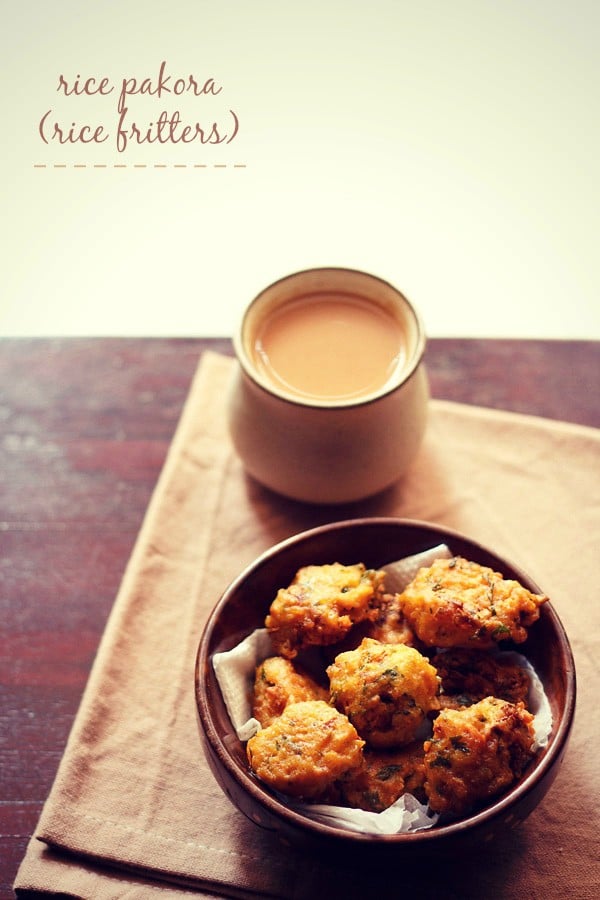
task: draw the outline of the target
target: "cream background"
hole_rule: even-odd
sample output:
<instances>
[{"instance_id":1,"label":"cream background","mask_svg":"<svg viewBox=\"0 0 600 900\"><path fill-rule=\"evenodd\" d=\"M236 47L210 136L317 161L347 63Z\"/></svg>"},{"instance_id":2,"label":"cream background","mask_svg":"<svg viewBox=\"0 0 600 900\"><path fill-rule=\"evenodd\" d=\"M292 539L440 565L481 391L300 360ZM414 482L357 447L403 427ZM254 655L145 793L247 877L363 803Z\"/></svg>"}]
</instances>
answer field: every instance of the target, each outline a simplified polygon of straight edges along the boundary
<instances>
[{"instance_id":1,"label":"cream background","mask_svg":"<svg viewBox=\"0 0 600 900\"><path fill-rule=\"evenodd\" d=\"M242 0L114 0L93 3L2 0L2 203L0 284L0 335L230 335L246 302L267 283L291 271L315 265L344 265L369 270L397 284L421 309L429 335L600 338L599 274L600 128L598 115L600 2L546 0L378 0L374 2ZM233 107L240 120L240 134L228 146L144 147L118 155L113 147L44 146L37 133L37 123L47 108L54 107L65 120L116 122L116 97L59 98L56 91L59 76L155 77L163 58L174 76L212 77L224 88L218 98L131 100L137 118L149 120L162 109L185 109L190 120ZM92 169L97 162L128 163L128 169Z\"/></svg>"}]
</instances>

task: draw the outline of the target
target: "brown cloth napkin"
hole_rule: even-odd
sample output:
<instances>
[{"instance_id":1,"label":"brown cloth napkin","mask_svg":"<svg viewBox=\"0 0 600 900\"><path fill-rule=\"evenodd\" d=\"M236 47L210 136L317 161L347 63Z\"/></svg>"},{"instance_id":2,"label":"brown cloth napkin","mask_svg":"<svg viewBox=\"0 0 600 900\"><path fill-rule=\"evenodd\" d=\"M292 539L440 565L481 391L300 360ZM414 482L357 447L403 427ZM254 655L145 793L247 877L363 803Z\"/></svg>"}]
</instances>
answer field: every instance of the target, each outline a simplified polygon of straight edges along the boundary
<instances>
[{"instance_id":1,"label":"brown cloth napkin","mask_svg":"<svg viewBox=\"0 0 600 900\"><path fill-rule=\"evenodd\" d=\"M84 898L214 897L337 898L408 895L423 897L597 897L599 817L593 799L599 785L598 714L599 604L597 594L600 524L600 430L432 400L428 432L416 462L398 485L368 502L335 508L305 506L274 496L247 478L228 441L223 401L234 362L212 353L203 356L116 600L51 794L16 880L15 887ZM563 766L549 794L524 824L489 844L476 858L398 868L393 875L349 859L344 865L281 846L277 838L250 823L226 799L211 776L201 751L194 702L193 677L195 651L207 615L230 580L258 554L278 540L322 522L365 515L394 515L423 519L455 528L503 553L530 573L551 598L568 631L576 658L579 692L575 727Z\"/></svg>"}]
</instances>

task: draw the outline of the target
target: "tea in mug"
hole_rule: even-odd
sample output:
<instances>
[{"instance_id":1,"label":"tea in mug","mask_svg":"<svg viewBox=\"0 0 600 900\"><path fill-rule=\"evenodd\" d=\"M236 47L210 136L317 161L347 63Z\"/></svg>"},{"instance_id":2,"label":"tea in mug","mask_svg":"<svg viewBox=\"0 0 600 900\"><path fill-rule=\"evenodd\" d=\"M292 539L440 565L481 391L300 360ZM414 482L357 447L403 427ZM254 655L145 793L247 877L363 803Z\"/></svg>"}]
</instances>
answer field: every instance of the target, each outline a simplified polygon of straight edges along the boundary
<instances>
[{"instance_id":1,"label":"tea in mug","mask_svg":"<svg viewBox=\"0 0 600 900\"><path fill-rule=\"evenodd\" d=\"M309 401L347 401L369 396L383 388L404 363L406 358L405 339L400 321L382 305L359 296L331 291L294 299L281 305L259 323L254 338L253 354L255 367L276 389L289 395Z\"/></svg>"}]
</instances>

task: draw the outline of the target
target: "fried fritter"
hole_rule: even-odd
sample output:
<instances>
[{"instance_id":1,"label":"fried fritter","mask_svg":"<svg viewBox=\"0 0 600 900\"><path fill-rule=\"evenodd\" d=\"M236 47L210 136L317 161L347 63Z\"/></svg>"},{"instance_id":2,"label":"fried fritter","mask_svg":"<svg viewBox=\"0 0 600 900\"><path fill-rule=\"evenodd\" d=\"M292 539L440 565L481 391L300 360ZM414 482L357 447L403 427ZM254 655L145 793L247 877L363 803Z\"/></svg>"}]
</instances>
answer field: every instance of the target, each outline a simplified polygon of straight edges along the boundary
<instances>
[{"instance_id":1,"label":"fried fritter","mask_svg":"<svg viewBox=\"0 0 600 900\"><path fill-rule=\"evenodd\" d=\"M376 615L376 610L382 596L384 572L368 569L362 564L347 566L337 563L329 565L303 567L296 574L291 584L286 588L279 590L266 618L265 623L277 653L288 658L296 656L299 650L310 645L330 645L343 639L353 625Z\"/></svg>"},{"instance_id":2,"label":"fried fritter","mask_svg":"<svg viewBox=\"0 0 600 900\"><path fill-rule=\"evenodd\" d=\"M339 653L357 648L365 637L373 639L383 643L403 643L413 647L415 643L415 635L402 615L398 605L398 595L385 593L380 599L379 604L370 617L352 628L344 639L331 646L327 655L331 663Z\"/></svg>"},{"instance_id":3,"label":"fried fritter","mask_svg":"<svg viewBox=\"0 0 600 900\"><path fill-rule=\"evenodd\" d=\"M374 812L380 812L388 808L404 793L410 793L422 802L426 800L424 789L425 773L423 743L415 742L399 750L391 751L376 751L365 748L362 767L340 784L340 801L348 806Z\"/></svg>"},{"instance_id":4,"label":"fried fritter","mask_svg":"<svg viewBox=\"0 0 600 900\"><path fill-rule=\"evenodd\" d=\"M469 705L488 696L493 696L514 703L523 702L526 707L529 688L529 678L526 670L510 659L506 659L501 655L493 655L484 651L455 648L436 654L431 661L436 669L441 680L442 690L440 701L442 708L458 708Z\"/></svg>"},{"instance_id":5,"label":"fried fritter","mask_svg":"<svg viewBox=\"0 0 600 900\"><path fill-rule=\"evenodd\" d=\"M443 710L434 722L432 738L424 743L426 776L425 787L430 807L434 812L450 814L454 816L463 814L493 798L506 789L521 775L533 754L534 733L532 726L533 716L525 710L522 703L514 704L492 697L487 697L475 704L458 710Z\"/></svg>"},{"instance_id":6,"label":"fried fritter","mask_svg":"<svg viewBox=\"0 0 600 900\"><path fill-rule=\"evenodd\" d=\"M413 741L428 712L439 709L437 696L439 684L435 668L415 649L403 644L384 644L366 637L356 649L339 654L328 668L332 703L347 715L358 731L372 748L397 747Z\"/></svg>"},{"instance_id":7,"label":"fried fritter","mask_svg":"<svg viewBox=\"0 0 600 900\"><path fill-rule=\"evenodd\" d=\"M364 743L347 717L322 700L314 700L291 704L286 707L281 715L271 725L255 734L247 743L247 755L251 767L261 779L273 788L294 797L304 799L315 799L323 796L335 782L361 766Z\"/></svg>"},{"instance_id":8,"label":"fried fritter","mask_svg":"<svg viewBox=\"0 0 600 900\"><path fill-rule=\"evenodd\" d=\"M290 661L282 657L269 657L257 666L254 684L252 714L264 728L271 724L274 719L278 717L289 704L308 700L323 700L327 702L329 698L329 691L320 685Z\"/></svg>"},{"instance_id":9,"label":"fried fritter","mask_svg":"<svg viewBox=\"0 0 600 900\"><path fill-rule=\"evenodd\" d=\"M398 598L400 609L419 639L429 646L446 647L473 647L488 648L507 638L519 643L527 638L527 628L539 618L539 607L548 599L543 595L533 594L514 580L505 580L502 575L489 568L459 557L448 559L437 559L430 567L420 569L417 575Z\"/></svg>"},{"instance_id":10,"label":"fried fritter","mask_svg":"<svg viewBox=\"0 0 600 900\"><path fill-rule=\"evenodd\" d=\"M397 594L385 594L374 618L369 620L360 627L363 632L363 637L368 637L383 643L400 643L412 645L414 638L414 633L403 616L399 606Z\"/></svg>"}]
</instances>

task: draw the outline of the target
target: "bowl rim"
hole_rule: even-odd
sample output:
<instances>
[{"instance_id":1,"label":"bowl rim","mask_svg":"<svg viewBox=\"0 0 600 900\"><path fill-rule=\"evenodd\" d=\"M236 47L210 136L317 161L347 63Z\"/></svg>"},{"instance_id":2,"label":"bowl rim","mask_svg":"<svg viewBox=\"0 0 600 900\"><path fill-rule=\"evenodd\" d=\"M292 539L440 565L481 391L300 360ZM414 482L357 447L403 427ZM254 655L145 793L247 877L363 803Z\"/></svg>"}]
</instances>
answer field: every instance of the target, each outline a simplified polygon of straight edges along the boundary
<instances>
[{"instance_id":1,"label":"bowl rim","mask_svg":"<svg viewBox=\"0 0 600 900\"><path fill-rule=\"evenodd\" d=\"M295 533L271 546L254 558L226 587L207 619L199 641L195 666L195 700L200 724L210 748L233 780L269 813L284 824L291 824L317 837L332 838L361 845L369 844L406 845L414 843L430 845L475 829L484 823L489 823L504 815L516 802L526 797L548 773L560 758L567 742L573 722L576 698L576 671L571 645L561 620L549 599L544 603L545 615L550 617L561 640L561 645L567 660L564 711L542 757L532 770L523 777L514 788L485 807L464 818L417 831L388 834L356 832L309 818L280 800L248 770L243 772L229 756L213 723L204 681L199 675L212 663L208 650L219 615L231 596L251 573L291 545L309 540L321 534L355 528L359 526L416 528L431 532L439 544L439 538L463 541L475 548L504 562L536 592L542 592L534 580L520 567L488 546L458 530L424 520L391 516L376 516L334 521Z\"/></svg>"}]
</instances>

